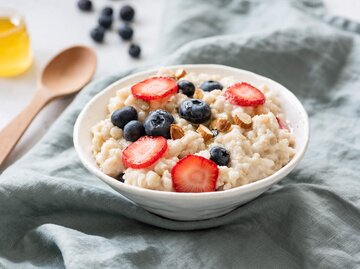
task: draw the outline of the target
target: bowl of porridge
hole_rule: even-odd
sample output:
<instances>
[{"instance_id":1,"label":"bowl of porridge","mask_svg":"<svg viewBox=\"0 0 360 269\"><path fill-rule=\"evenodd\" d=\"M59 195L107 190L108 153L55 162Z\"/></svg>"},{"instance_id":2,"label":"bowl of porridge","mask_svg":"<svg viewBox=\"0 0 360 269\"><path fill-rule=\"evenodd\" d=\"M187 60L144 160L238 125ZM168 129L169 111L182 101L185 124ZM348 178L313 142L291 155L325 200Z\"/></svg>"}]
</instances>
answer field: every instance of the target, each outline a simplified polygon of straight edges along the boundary
<instances>
[{"instance_id":1,"label":"bowl of porridge","mask_svg":"<svg viewBox=\"0 0 360 269\"><path fill-rule=\"evenodd\" d=\"M93 174L131 201L149 211L171 219L187 221L207 219L223 215L260 195L291 172L301 159L307 147L309 136L309 124L306 112L299 100L287 88L272 80L248 71L220 65L202 65L198 64L164 67L131 75L116 81L91 99L79 115L74 127L74 145L80 159L86 168Z\"/></svg>"}]
</instances>

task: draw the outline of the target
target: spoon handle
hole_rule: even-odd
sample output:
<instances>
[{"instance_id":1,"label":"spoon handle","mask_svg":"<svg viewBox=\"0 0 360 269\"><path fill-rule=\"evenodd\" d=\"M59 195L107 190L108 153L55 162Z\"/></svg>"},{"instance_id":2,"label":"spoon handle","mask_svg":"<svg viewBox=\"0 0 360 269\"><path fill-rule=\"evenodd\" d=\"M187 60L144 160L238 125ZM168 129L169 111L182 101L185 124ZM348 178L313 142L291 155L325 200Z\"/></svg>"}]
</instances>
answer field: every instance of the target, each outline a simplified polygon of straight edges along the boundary
<instances>
[{"instance_id":1,"label":"spoon handle","mask_svg":"<svg viewBox=\"0 0 360 269\"><path fill-rule=\"evenodd\" d=\"M8 125L4 127L4 129L0 131L0 166L1 166L14 147L22 136L25 131L35 117L38 113L51 99L47 95L41 94L45 91L38 91L35 95L31 101Z\"/></svg>"}]
</instances>

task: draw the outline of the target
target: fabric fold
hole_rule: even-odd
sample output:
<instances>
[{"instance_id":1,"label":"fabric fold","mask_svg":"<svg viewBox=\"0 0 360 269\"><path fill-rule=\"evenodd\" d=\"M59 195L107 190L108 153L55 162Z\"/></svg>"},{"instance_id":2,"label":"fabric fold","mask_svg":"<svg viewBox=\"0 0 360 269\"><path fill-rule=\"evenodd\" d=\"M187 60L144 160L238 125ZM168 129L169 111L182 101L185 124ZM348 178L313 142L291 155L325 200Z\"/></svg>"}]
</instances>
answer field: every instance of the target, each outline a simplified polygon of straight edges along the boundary
<instances>
[{"instance_id":1,"label":"fabric fold","mask_svg":"<svg viewBox=\"0 0 360 269\"><path fill-rule=\"evenodd\" d=\"M360 263L360 211L360 166L360 129L359 125L360 79L360 40L358 35L334 28L310 14L310 10L323 10L322 2L300 8L291 1L248 1L244 0L208 1L173 0L167 3L159 49L159 57L153 60L152 68L164 65L192 63L217 63L249 70L271 78L286 86L301 100L309 114L311 125L311 138L308 151L299 166L281 182L255 200L223 216L209 220L193 222L174 221L150 213L128 201L90 173L83 167L74 150L72 140L73 125L79 112L93 96L115 81L138 70L130 70L92 82L80 93L43 138L32 150L0 176L0 268L7 268L257 268L356 268Z\"/></svg>"}]
</instances>

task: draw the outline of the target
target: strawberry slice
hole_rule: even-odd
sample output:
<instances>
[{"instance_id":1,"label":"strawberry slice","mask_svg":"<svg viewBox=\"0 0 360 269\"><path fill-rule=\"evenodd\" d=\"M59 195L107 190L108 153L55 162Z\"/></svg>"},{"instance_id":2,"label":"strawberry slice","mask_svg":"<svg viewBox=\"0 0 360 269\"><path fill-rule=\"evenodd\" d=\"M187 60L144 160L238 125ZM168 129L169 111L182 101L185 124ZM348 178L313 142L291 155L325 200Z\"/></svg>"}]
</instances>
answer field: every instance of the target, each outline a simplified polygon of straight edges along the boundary
<instances>
[{"instance_id":1,"label":"strawberry slice","mask_svg":"<svg viewBox=\"0 0 360 269\"><path fill-rule=\"evenodd\" d=\"M147 167L153 164L164 154L167 149L167 140L163 137L159 136L155 137L149 136L143 136L135 142L126 147L123 152L122 157L123 164L127 167L138 169Z\"/></svg>"},{"instance_id":2,"label":"strawberry slice","mask_svg":"<svg viewBox=\"0 0 360 269\"><path fill-rule=\"evenodd\" d=\"M178 92L178 86L175 80L171 78L167 77L151 77L140 82L132 86L131 89L132 95L136 98L141 99L146 101L155 100L161 99Z\"/></svg>"},{"instance_id":3,"label":"strawberry slice","mask_svg":"<svg viewBox=\"0 0 360 269\"><path fill-rule=\"evenodd\" d=\"M218 177L219 171L216 163L210 160L200 156L192 155L188 155L182 159L173 167L171 171L172 179L174 187L177 192L208 192L215 191L216 183Z\"/></svg>"},{"instance_id":4,"label":"strawberry slice","mask_svg":"<svg viewBox=\"0 0 360 269\"><path fill-rule=\"evenodd\" d=\"M249 84L244 82L240 83L237 83L227 88L225 95L226 99L231 103L235 105L242 106L255 106L264 104L265 100L265 96L264 95L261 91Z\"/></svg>"}]
</instances>

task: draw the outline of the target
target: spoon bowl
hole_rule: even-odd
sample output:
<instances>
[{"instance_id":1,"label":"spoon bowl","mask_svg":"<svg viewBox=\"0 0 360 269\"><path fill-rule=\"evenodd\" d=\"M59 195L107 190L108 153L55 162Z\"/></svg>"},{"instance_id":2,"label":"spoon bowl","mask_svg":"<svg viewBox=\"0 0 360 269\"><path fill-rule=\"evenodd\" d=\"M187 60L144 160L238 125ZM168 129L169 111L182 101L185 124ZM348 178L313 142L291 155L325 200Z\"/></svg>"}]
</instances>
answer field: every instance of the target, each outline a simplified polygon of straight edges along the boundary
<instances>
[{"instance_id":1,"label":"spoon bowl","mask_svg":"<svg viewBox=\"0 0 360 269\"><path fill-rule=\"evenodd\" d=\"M74 46L61 52L57 55L46 65L40 78L40 85L49 90L57 96L70 94L77 91L85 85L90 79L94 73L96 68L96 56L93 50L84 46Z\"/></svg>"},{"instance_id":2,"label":"spoon bowl","mask_svg":"<svg viewBox=\"0 0 360 269\"><path fill-rule=\"evenodd\" d=\"M32 99L29 105L13 120L0 132L0 167L32 121L41 109L49 102L55 98L75 93L81 89L85 84L89 82L95 71L96 67L96 56L93 50L84 46L74 46L64 50L55 56L45 67L40 77L38 89Z\"/></svg>"}]
</instances>

